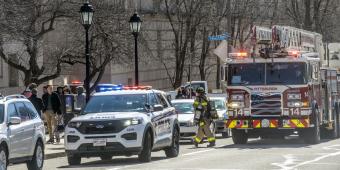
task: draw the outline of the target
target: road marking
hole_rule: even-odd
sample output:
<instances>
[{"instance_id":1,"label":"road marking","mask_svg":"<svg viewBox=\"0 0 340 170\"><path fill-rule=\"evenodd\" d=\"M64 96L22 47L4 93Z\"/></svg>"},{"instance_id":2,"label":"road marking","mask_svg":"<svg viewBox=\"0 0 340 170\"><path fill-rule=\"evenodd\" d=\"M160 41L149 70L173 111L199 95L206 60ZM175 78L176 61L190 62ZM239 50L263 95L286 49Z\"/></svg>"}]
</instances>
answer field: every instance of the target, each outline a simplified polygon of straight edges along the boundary
<instances>
[{"instance_id":1,"label":"road marking","mask_svg":"<svg viewBox=\"0 0 340 170\"><path fill-rule=\"evenodd\" d=\"M188 153L179 155L177 158L179 158L185 156L195 155L198 154L208 152L215 150L213 147L212 149L204 150L193 152ZM139 163L141 164L128 165L120 167L118 167L107 169L108 170L119 170L125 168L130 168L135 166L144 165L146 164L144 163L145 164ZM171 159L167 159L165 160L157 161L157 163L162 162L167 162ZM225 145L220 145L222 146L216 146L216 148L222 147ZM152 163L151 161L150 163L146 163L148 164Z\"/></svg>"},{"instance_id":2,"label":"road marking","mask_svg":"<svg viewBox=\"0 0 340 170\"><path fill-rule=\"evenodd\" d=\"M285 162L283 163L272 163L272 165L277 166L283 169L289 169L289 165L293 165L296 161L298 161L293 155L289 154L287 155L283 155L284 159L285 157Z\"/></svg>"},{"instance_id":3,"label":"road marking","mask_svg":"<svg viewBox=\"0 0 340 170\"><path fill-rule=\"evenodd\" d=\"M322 156L316 158L312 160L303 162L291 167L288 168L290 169L294 169L296 168L304 165L313 163L321 160L326 158L335 156L340 155L340 151L334 153L332 153Z\"/></svg>"},{"instance_id":4,"label":"road marking","mask_svg":"<svg viewBox=\"0 0 340 170\"><path fill-rule=\"evenodd\" d=\"M204 150L195 152L187 153L180 156L186 156L193 155L201 153L208 152L216 149L210 149L208 150Z\"/></svg>"}]
</instances>

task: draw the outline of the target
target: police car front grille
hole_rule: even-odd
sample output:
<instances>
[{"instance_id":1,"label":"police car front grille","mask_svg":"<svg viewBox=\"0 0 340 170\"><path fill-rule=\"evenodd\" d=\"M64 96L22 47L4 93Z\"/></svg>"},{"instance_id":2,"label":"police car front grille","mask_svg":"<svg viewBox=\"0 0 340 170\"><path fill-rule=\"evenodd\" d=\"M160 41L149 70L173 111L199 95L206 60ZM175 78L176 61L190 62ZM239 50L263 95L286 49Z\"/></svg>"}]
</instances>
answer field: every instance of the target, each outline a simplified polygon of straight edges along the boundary
<instances>
[{"instance_id":1,"label":"police car front grille","mask_svg":"<svg viewBox=\"0 0 340 170\"><path fill-rule=\"evenodd\" d=\"M109 121L98 121L82 122L81 126L78 128L77 129L80 133L85 134L105 134L114 133L118 133L127 127L123 125L126 120L111 120Z\"/></svg>"}]
</instances>

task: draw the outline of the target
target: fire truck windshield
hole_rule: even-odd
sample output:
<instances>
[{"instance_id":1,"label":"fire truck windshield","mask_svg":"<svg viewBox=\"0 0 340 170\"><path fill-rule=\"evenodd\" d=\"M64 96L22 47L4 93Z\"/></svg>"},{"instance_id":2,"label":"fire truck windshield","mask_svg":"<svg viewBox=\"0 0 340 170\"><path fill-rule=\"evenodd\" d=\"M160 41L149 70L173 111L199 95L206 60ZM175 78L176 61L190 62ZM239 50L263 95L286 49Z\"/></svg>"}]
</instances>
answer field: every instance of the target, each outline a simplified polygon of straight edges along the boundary
<instances>
[{"instance_id":1,"label":"fire truck windshield","mask_svg":"<svg viewBox=\"0 0 340 170\"><path fill-rule=\"evenodd\" d=\"M306 84L307 82L306 69L306 64L304 63L269 63L267 64L266 75L266 84L269 85L276 85L283 84L287 85L294 84Z\"/></svg>"},{"instance_id":2,"label":"fire truck windshield","mask_svg":"<svg viewBox=\"0 0 340 170\"><path fill-rule=\"evenodd\" d=\"M242 64L230 64L227 68L228 73L227 75L228 85L286 85L305 84L307 83L306 68L306 63L248 63Z\"/></svg>"}]
</instances>

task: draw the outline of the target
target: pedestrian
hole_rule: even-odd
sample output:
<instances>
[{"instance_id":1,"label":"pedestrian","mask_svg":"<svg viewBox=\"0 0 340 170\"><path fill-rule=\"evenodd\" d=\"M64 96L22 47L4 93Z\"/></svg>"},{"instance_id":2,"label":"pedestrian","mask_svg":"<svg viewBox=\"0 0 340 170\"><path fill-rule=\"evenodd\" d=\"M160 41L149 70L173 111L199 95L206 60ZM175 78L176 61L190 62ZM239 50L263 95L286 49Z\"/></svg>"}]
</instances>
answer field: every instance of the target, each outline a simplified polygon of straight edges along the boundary
<instances>
[{"instance_id":1,"label":"pedestrian","mask_svg":"<svg viewBox=\"0 0 340 170\"><path fill-rule=\"evenodd\" d=\"M30 84L29 84L22 94L23 95L27 98L30 98L32 94L32 91L31 93L32 89L36 89L37 88L37 84L36 83L32 83Z\"/></svg>"},{"instance_id":2,"label":"pedestrian","mask_svg":"<svg viewBox=\"0 0 340 170\"><path fill-rule=\"evenodd\" d=\"M85 107L86 103L86 96L84 92L84 88L82 86L78 86L77 88L77 92L75 108L78 111L80 111Z\"/></svg>"},{"instance_id":3,"label":"pedestrian","mask_svg":"<svg viewBox=\"0 0 340 170\"><path fill-rule=\"evenodd\" d=\"M46 87L47 93L45 93L42 97L42 99L44 104L44 108L43 110L47 123L48 130L50 139L46 142L49 143L54 143L54 137L56 137L56 141L59 142L60 142L60 138L58 133L54 133L56 129L57 125L57 114L60 113L60 100L57 94L53 92L52 91L52 86L48 85Z\"/></svg>"},{"instance_id":4,"label":"pedestrian","mask_svg":"<svg viewBox=\"0 0 340 170\"><path fill-rule=\"evenodd\" d=\"M209 99L205 96L205 92L204 88L200 87L196 89L196 98L194 102L193 106L195 110L195 114L194 118L195 122L198 126L198 130L195 137L194 138L194 143L197 148L198 144L202 142L204 136L206 136L209 143L210 144L206 147L211 147L215 146L215 142L216 140L214 134L211 132L210 127L211 122L212 124L213 118L211 114L211 110L212 110Z\"/></svg>"},{"instance_id":5,"label":"pedestrian","mask_svg":"<svg viewBox=\"0 0 340 170\"><path fill-rule=\"evenodd\" d=\"M44 105L42 99L37 96L38 91L37 90L36 88L32 89L31 92L32 93L31 97L28 98L34 106L38 113L41 119L42 114L41 116L41 113L44 108Z\"/></svg>"}]
</instances>

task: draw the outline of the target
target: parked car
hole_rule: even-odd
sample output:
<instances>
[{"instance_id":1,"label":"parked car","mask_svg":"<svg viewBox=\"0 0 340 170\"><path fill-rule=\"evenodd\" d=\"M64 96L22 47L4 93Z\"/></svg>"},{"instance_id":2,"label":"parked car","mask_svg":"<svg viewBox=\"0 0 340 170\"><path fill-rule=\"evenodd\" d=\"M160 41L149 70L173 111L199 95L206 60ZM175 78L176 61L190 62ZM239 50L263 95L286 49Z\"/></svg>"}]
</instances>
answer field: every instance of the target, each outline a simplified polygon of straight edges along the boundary
<instances>
[{"instance_id":1,"label":"parked car","mask_svg":"<svg viewBox=\"0 0 340 170\"><path fill-rule=\"evenodd\" d=\"M44 158L44 152L45 130L43 121L39 117L38 113L33 105L25 96L19 95L10 95L12 96L1 97L0 100L0 158L0 169L7 169L7 167L10 163L14 164L19 163L26 163L29 170L40 170L43 168Z\"/></svg>"},{"instance_id":2,"label":"parked car","mask_svg":"<svg viewBox=\"0 0 340 170\"><path fill-rule=\"evenodd\" d=\"M218 113L219 119L215 121L215 133L218 134L222 134L222 138L223 136L225 138L230 136L230 129L226 128L225 124L228 117L227 112L227 105L226 103L227 101L225 97L210 97L210 99L215 105L215 109L216 109Z\"/></svg>"},{"instance_id":3,"label":"parked car","mask_svg":"<svg viewBox=\"0 0 340 170\"><path fill-rule=\"evenodd\" d=\"M172 104L175 108L178 114L178 119L180 127L180 138L183 140L192 140L192 138L196 133L198 127L194 124L194 110L193 106L194 100L192 99L177 99L171 101Z\"/></svg>"}]
</instances>

